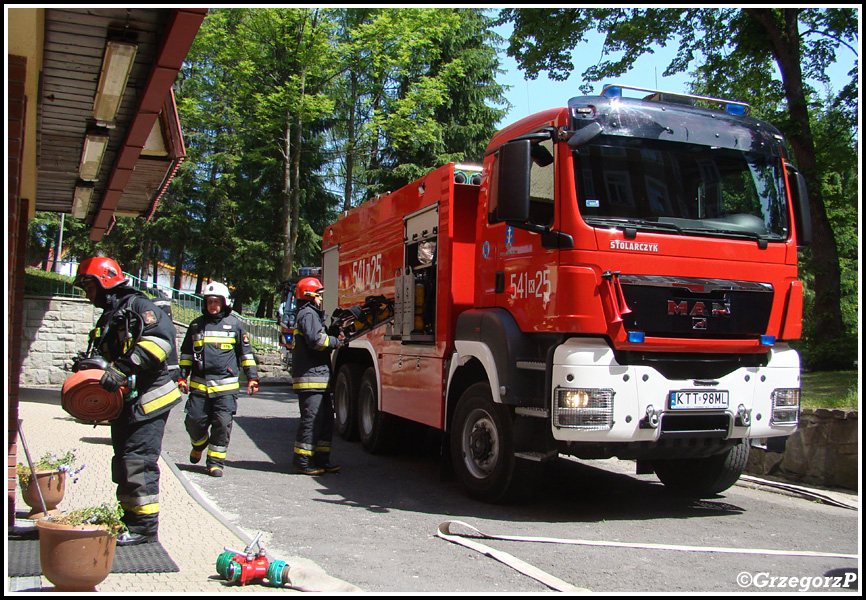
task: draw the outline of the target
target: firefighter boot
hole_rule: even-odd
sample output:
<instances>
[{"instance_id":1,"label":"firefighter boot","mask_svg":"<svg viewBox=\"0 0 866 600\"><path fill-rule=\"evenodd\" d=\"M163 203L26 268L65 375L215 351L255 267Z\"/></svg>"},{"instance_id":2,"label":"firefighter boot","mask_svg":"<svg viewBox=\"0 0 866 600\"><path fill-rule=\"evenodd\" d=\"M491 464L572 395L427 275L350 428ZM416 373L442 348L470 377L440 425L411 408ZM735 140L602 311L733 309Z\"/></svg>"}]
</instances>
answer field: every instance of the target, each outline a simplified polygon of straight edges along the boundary
<instances>
[{"instance_id":1,"label":"firefighter boot","mask_svg":"<svg viewBox=\"0 0 866 600\"><path fill-rule=\"evenodd\" d=\"M326 473L334 473L339 472L341 467L330 462L330 452L316 452L314 455L314 463L317 469L321 469Z\"/></svg>"},{"instance_id":2,"label":"firefighter boot","mask_svg":"<svg viewBox=\"0 0 866 600\"><path fill-rule=\"evenodd\" d=\"M204 439L197 442L193 442L191 451L189 456L189 460L192 464L196 464L200 462L204 449L208 442L208 438L207 435Z\"/></svg>"},{"instance_id":3,"label":"firefighter boot","mask_svg":"<svg viewBox=\"0 0 866 600\"><path fill-rule=\"evenodd\" d=\"M319 475L325 472L323 468L312 464L309 457L297 454L295 454L293 461L297 473L307 475Z\"/></svg>"}]
</instances>

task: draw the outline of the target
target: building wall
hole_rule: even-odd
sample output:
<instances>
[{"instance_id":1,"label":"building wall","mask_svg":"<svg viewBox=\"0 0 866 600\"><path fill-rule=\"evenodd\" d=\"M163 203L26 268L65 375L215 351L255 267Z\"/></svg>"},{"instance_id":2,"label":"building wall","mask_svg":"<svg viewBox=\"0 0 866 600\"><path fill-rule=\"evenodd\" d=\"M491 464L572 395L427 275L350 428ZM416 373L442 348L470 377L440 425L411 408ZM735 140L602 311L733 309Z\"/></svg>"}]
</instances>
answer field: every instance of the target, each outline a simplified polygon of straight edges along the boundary
<instances>
[{"instance_id":1,"label":"building wall","mask_svg":"<svg viewBox=\"0 0 866 600\"><path fill-rule=\"evenodd\" d=\"M18 414L21 344L16 342L21 339L27 229L30 199L21 197L21 180L28 106L25 84L27 77L27 58L8 54L7 59L7 168L7 235L8 239L7 262L7 272L9 276L9 287L7 299L7 330L9 354L7 365L8 387L7 413L8 417L7 482L7 520L10 527L14 526L16 473L18 437Z\"/></svg>"}]
</instances>

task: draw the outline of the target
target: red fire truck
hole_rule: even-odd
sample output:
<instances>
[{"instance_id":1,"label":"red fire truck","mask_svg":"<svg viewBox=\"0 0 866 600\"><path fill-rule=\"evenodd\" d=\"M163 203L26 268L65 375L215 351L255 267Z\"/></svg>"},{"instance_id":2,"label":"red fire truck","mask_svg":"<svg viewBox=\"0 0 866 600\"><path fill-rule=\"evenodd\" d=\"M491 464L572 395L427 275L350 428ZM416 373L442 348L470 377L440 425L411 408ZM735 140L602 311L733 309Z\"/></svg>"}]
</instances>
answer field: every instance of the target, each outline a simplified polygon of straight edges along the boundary
<instances>
[{"instance_id":1,"label":"red fire truck","mask_svg":"<svg viewBox=\"0 0 866 600\"><path fill-rule=\"evenodd\" d=\"M534 114L496 133L479 168L449 164L394 192L381 195L348 212L323 232L323 259L326 311L343 310L377 295L393 302L393 308L367 315L366 329L334 354L334 390L338 432L346 439L359 437L366 451L384 450L397 417L442 430L456 475L469 495L493 503L528 489L540 463L563 454L585 459L608 458L635 459L638 473L656 473L665 486L694 496L713 495L733 485L743 471L751 445L779 446L799 425L800 356L787 343L801 335L802 284L797 277L797 252L812 236L803 178L790 163L783 138L771 124L749 117L746 103L608 85L600 96L572 98L565 107Z\"/></svg>"}]
</instances>

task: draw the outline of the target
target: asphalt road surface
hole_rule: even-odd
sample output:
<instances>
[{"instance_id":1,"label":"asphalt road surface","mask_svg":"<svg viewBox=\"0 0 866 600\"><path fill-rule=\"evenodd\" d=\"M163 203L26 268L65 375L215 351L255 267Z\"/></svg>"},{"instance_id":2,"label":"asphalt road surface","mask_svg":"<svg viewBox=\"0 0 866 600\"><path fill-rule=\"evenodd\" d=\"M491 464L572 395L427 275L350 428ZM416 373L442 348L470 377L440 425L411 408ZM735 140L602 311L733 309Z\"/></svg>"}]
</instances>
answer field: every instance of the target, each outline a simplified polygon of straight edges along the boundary
<instances>
[{"instance_id":1,"label":"asphalt road surface","mask_svg":"<svg viewBox=\"0 0 866 600\"><path fill-rule=\"evenodd\" d=\"M241 393L223 478L210 478L202 465L188 464L189 442L183 424L183 408L172 410L162 452L222 514L250 537L262 530L262 540L271 558L304 557L331 574L368 592L437 593L550 593L552 588L490 557L436 536L438 526L445 521L460 520L487 534L678 546L858 554L860 547L859 512L740 484L712 499L690 500L670 495L653 475L634 475L631 462L558 460L550 465L532 501L518 505L489 505L466 498L456 481L441 470L436 433L422 428L408 428L396 454L372 456L364 452L359 443L335 438L332 462L342 466L342 472L312 477L295 474L290 462L299 413L297 399L288 385L264 385L255 397ZM478 539L474 540L518 558L574 586L596 592L616 593L715 592L840 592L856 590L860 580L845 574L859 567L858 559L577 545ZM833 587L844 583L855 588Z\"/></svg>"}]
</instances>

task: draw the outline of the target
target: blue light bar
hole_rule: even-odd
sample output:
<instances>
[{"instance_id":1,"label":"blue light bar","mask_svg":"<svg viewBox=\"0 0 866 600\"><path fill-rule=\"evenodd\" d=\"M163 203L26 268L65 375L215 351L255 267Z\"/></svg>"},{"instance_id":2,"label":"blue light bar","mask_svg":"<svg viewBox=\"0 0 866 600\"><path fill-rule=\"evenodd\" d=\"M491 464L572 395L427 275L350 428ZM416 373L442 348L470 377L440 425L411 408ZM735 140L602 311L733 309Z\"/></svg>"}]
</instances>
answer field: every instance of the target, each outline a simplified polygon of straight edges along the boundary
<instances>
[{"instance_id":1,"label":"blue light bar","mask_svg":"<svg viewBox=\"0 0 866 600\"><path fill-rule=\"evenodd\" d=\"M775 336L769 335L762 335L760 339L761 345L768 346L774 346L776 341Z\"/></svg>"},{"instance_id":2,"label":"blue light bar","mask_svg":"<svg viewBox=\"0 0 866 600\"><path fill-rule=\"evenodd\" d=\"M644 343L645 339L645 332L628 332L628 336L627 338L628 342L633 343Z\"/></svg>"},{"instance_id":3,"label":"blue light bar","mask_svg":"<svg viewBox=\"0 0 866 600\"><path fill-rule=\"evenodd\" d=\"M742 105L730 104L725 104L725 111L729 114L733 116L746 116L746 107Z\"/></svg>"},{"instance_id":4,"label":"blue light bar","mask_svg":"<svg viewBox=\"0 0 866 600\"><path fill-rule=\"evenodd\" d=\"M609 87L603 91L603 97L612 98L618 98L622 97L622 87Z\"/></svg>"}]
</instances>

